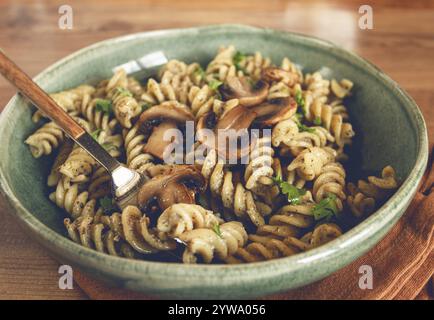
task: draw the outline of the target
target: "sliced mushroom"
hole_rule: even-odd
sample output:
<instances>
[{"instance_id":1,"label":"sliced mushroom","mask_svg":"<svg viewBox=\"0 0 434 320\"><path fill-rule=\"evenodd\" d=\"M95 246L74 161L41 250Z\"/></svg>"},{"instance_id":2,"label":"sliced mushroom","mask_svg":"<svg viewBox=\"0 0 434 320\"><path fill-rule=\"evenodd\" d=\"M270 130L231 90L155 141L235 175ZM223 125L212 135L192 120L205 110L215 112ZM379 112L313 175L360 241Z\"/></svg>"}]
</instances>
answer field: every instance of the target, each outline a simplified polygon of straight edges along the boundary
<instances>
[{"instance_id":1,"label":"sliced mushroom","mask_svg":"<svg viewBox=\"0 0 434 320\"><path fill-rule=\"evenodd\" d=\"M217 150L220 156L225 159L238 159L248 154L250 147L254 142L250 141L249 145L234 149L229 146L238 145L238 141L245 135L249 133L248 129L255 119L257 115L253 110L242 105L238 105L238 106L228 111L217 121L214 113L207 113L198 120L197 129L197 137L199 141L207 146L208 148ZM212 129L214 134L212 136L208 136L203 133L202 129Z\"/></svg>"},{"instance_id":2,"label":"sliced mushroom","mask_svg":"<svg viewBox=\"0 0 434 320\"><path fill-rule=\"evenodd\" d=\"M173 142L173 139L169 141L165 141L164 136L167 131L168 130L177 128L177 124L172 121L164 122L157 126L153 128L152 134L150 135L146 144L143 149L145 153L148 153L152 155L161 159L164 159L166 155L167 146Z\"/></svg>"},{"instance_id":3,"label":"sliced mushroom","mask_svg":"<svg viewBox=\"0 0 434 320\"><path fill-rule=\"evenodd\" d=\"M282 98L278 98L269 100L259 105L255 106L250 109L257 115L256 120L258 122L263 126L271 126L281 121L289 118L295 114L297 109L297 105L294 99L287 97Z\"/></svg>"},{"instance_id":4,"label":"sliced mushroom","mask_svg":"<svg viewBox=\"0 0 434 320\"><path fill-rule=\"evenodd\" d=\"M153 107L143 112L140 117L139 124L140 129L144 134L149 135L148 141L145 147L145 152L149 153L158 158L164 159L166 147L174 141L163 141L164 134L167 130L177 128L185 125L187 121L194 121L194 116L187 107L175 101L169 101Z\"/></svg>"},{"instance_id":5,"label":"sliced mushroom","mask_svg":"<svg viewBox=\"0 0 434 320\"><path fill-rule=\"evenodd\" d=\"M140 208L146 212L153 211L157 209L161 211L176 203L195 203L195 194L202 191L205 186L206 182L204 178L196 167L180 165L182 166L173 167L172 171L166 172L151 179L144 184L141 188L138 195L138 201Z\"/></svg>"},{"instance_id":6,"label":"sliced mushroom","mask_svg":"<svg viewBox=\"0 0 434 320\"><path fill-rule=\"evenodd\" d=\"M269 85L264 81L260 80L252 85L248 78L244 77L236 77L232 76L227 78L226 83L220 87L219 91L226 100L234 99L238 99L240 104L247 107L252 106L258 104L262 102L267 98Z\"/></svg>"},{"instance_id":7,"label":"sliced mushroom","mask_svg":"<svg viewBox=\"0 0 434 320\"><path fill-rule=\"evenodd\" d=\"M275 67L267 67L269 68L265 68L262 72L262 79L267 82L282 82L291 87L295 84L300 80L299 77L300 77L298 73L287 71L283 69Z\"/></svg>"}]
</instances>

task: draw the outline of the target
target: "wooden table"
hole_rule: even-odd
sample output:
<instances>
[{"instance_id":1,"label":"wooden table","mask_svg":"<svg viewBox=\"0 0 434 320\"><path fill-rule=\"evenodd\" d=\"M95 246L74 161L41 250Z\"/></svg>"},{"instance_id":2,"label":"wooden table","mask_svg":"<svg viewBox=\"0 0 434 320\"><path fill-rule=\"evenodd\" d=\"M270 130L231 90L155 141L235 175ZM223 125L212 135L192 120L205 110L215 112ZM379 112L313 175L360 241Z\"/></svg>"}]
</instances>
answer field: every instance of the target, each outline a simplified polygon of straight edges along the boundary
<instances>
[{"instance_id":1,"label":"wooden table","mask_svg":"<svg viewBox=\"0 0 434 320\"><path fill-rule=\"evenodd\" d=\"M0 46L25 70L31 75L35 75L60 58L97 41L130 33L166 28L173 28L222 23L240 23L268 27L312 35L330 40L365 57L381 68L405 89L421 107L429 128L430 141L434 141L434 109L432 103L434 99L434 1L379 1L379 5L369 1L296 1L292 2L268 0L196 1L189 0L165 1L117 1L113 0L97 1L71 1L74 17L72 30L61 30L58 26L58 7L65 2L57 1L25 1L1 0L0 5ZM6 212L0 211L0 233L2 237L0 244L0 299L12 298L41 299L87 299L85 295L78 287L71 290L58 290L58 263L48 256L45 250L36 245L19 229ZM360 4L372 5L374 24L372 30L362 30L358 26ZM14 89L0 77L0 111L14 93Z\"/></svg>"}]
</instances>

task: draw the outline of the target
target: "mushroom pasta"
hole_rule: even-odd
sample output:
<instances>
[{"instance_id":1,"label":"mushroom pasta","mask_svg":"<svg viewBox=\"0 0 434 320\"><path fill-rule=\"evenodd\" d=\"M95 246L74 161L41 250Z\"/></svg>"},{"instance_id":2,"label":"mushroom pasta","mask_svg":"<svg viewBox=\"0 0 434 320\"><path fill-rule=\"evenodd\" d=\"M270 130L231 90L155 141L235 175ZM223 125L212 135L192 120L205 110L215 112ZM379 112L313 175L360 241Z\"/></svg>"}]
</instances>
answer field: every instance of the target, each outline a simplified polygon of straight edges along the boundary
<instances>
[{"instance_id":1,"label":"mushroom pasta","mask_svg":"<svg viewBox=\"0 0 434 320\"><path fill-rule=\"evenodd\" d=\"M85 84L50 96L104 147L112 156L143 175L145 182L138 194L138 205L119 210L111 196L110 177L96 161L38 111L31 117L40 127L25 140L35 158L53 154L54 160L46 183L52 190L48 196L63 212L66 232L73 241L100 252L121 257L192 263L234 263L255 262L289 256L315 248L335 239L379 208L399 186L395 171L389 164L376 174L359 180L363 169L354 166L352 141L355 134L347 105L353 91L353 83L347 79L325 79L320 72L306 73L286 57L278 64L260 53L245 54L236 50L234 46L221 47L207 66L170 59L154 76L144 79L133 79L121 68L111 77L93 86Z\"/></svg>"}]
</instances>

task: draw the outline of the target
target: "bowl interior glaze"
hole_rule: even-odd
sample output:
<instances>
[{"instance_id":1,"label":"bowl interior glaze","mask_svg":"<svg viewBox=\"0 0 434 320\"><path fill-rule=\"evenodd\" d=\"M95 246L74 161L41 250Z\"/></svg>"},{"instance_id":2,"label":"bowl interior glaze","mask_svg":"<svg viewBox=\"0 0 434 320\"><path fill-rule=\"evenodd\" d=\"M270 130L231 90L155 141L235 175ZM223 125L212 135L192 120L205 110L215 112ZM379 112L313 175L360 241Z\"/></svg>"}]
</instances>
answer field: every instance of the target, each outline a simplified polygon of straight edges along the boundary
<instances>
[{"instance_id":1,"label":"bowl interior glaze","mask_svg":"<svg viewBox=\"0 0 434 320\"><path fill-rule=\"evenodd\" d=\"M137 34L109 40L85 48L69 56L50 67L36 77L37 82L49 93L73 87L83 83L95 84L99 80L110 77L112 67L161 49L169 57L189 62L198 61L205 65L215 54L219 46L233 44L241 51L249 53L259 51L277 64L286 56L299 65L304 73L319 70L327 78L348 78L355 83L353 96L348 102L349 113L357 134L353 159L366 172L377 172L390 163L397 171L399 178L403 183L398 192L376 213L338 239L320 248L292 257L267 262L235 266L186 266L175 264L128 260L104 255L79 246L66 238L62 221L65 215L46 198L49 191L45 183L52 158L33 159L24 141L37 127L31 120L32 110L22 96L16 96L11 100L1 116L0 129L1 134L0 155L0 183L12 213L26 230L63 262L72 264L96 276L121 286L165 297L210 298L246 298L284 290L307 284L324 277L349 263L365 252L381 239L403 213L415 192L426 165L427 157L427 138L425 124L417 105L395 83L374 66L357 56L324 41L290 33L244 26L225 25L199 28L160 31Z\"/></svg>"}]
</instances>

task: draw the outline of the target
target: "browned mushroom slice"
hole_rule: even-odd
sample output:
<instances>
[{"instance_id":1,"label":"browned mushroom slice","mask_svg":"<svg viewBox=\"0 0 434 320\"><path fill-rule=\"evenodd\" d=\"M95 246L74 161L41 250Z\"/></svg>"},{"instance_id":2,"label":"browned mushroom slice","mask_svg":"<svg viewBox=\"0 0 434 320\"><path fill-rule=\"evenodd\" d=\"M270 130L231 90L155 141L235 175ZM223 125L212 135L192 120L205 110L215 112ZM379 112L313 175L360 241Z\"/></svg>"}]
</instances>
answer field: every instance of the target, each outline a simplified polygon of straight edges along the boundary
<instances>
[{"instance_id":1,"label":"browned mushroom slice","mask_svg":"<svg viewBox=\"0 0 434 320\"><path fill-rule=\"evenodd\" d=\"M244 77L228 77L225 84L221 86L219 90L223 97L227 100L234 99L238 99L240 104L246 106L252 106L258 104L262 102L267 98L269 85L264 81L260 80L252 85L248 78Z\"/></svg>"},{"instance_id":2,"label":"browned mushroom slice","mask_svg":"<svg viewBox=\"0 0 434 320\"><path fill-rule=\"evenodd\" d=\"M267 67L269 68L265 68L262 72L262 79L267 82L282 82L291 87L299 81L299 74L281 69L276 67Z\"/></svg>"},{"instance_id":3,"label":"browned mushroom slice","mask_svg":"<svg viewBox=\"0 0 434 320\"><path fill-rule=\"evenodd\" d=\"M164 139L164 135L168 130L177 128L176 124L171 121L169 122L164 122L157 126L153 128L152 134L150 136L144 148L144 152L149 153L154 156L160 159L164 159L166 154L167 147L174 141L173 140Z\"/></svg>"},{"instance_id":4,"label":"browned mushroom slice","mask_svg":"<svg viewBox=\"0 0 434 320\"><path fill-rule=\"evenodd\" d=\"M142 132L149 136L148 141L145 147L145 151L161 159L164 159L164 153L167 146L174 141L164 141L163 137L166 131L170 129L174 129L181 126L185 126L187 121L194 121L194 116L187 107L175 101L169 101L153 107L143 112L140 117L139 122L139 126Z\"/></svg>"},{"instance_id":5,"label":"browned mushroom slice","mask_svg":"<svg viewBox=\"0 0 434 320\"><path fill-rule=\"evenodd\" d=\"M195 194L202 191L205 186L206 182L204 178L196 167L192 166L186 166L182 165L173 168L172 170L161 175L156 176L145 183L141 188L138 195L138 202L141 209L147 212L157 205L160 211L161 211L176 203L195 203Z\"/></svg>"},{"instance_id":6,"label":"browned mushroom slice","mask_svg":"<svg viewBox=\"0 0 434 320\"><path fill-rule=\"evenodd\" d=\"M256 121L260 123L263 126L271 126L281 121L289 118L296 113L297 107L295 100L289 97L279 98L269 100L261 104L251 108L257 115Z\"/></svg>"},{"instance_id":7,"label":"browned mushroom slice","mask_svg":"<svg viewBox=\"0 0 434 320\"><path fill-rule=\"evenodd\" d=\"M223 115L217 122L214 113L207 113L198 120L197 129L197 139L211 149L216 149L220 156L225 159L238 159L246 155L249 151L250 146L252 142L247 145L242 146L238 148L238 143L243 137L243 135L248 135L249 133L248 129L255 119L256 117L256 113L246 106L238 105L238 106L230 110ZM200 130L205 128L213 130L214 134L213 136L207 136ZM231 147L236 145L236 148Z\"/></svg>"}]
</instances>

